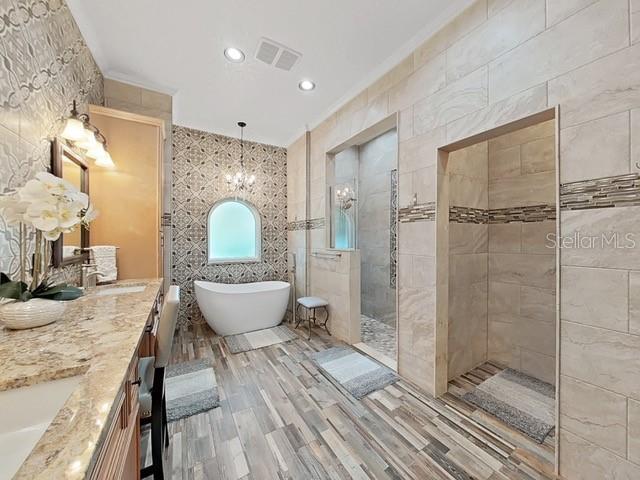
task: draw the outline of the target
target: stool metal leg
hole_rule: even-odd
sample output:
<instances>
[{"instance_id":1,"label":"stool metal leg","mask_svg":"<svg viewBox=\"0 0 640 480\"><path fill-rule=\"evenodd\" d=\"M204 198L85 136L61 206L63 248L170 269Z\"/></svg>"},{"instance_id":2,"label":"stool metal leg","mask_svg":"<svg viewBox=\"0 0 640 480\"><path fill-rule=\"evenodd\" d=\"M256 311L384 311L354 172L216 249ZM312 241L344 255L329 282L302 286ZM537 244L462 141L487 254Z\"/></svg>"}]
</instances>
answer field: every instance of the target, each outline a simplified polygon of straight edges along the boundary
<instances>
[{"instance_id":1,"label":"stool metal leg","mask_svg":"<svg viewBox=\"0 0 640 480\"><path fill-rule=\"evenodd\" d=\"M297 303L296 308L294 313L295 321L296 319L295 327L293 328L297 329L302 319L301 318L299 315L299 307L302 305L298 304Z\"/></svg>"},{"instance_id":2,"label":"stool metal leg","mask_svg":"<svg viewBox=\"0 0 640 480\"><path fill-rule=\"evenodd\" d=\"M329 316L329 311L327 306L324 306L326 317L323 325L328 334L331 335L327 325L328 324Z\"/></svg>"},{"instance_id":3,"label":"stool metal leg","mask_svg":"<svg viewBox=\"0 0 640 480\"><path fill-rule=\"evenodd\" d=\"M315 324L315 308L313 308L312 311L314 313L310 314L312 313L307 310L308 324L308 340L310 340L311 336L311 326L312 318Z\"/></svg>"}]
</instances>

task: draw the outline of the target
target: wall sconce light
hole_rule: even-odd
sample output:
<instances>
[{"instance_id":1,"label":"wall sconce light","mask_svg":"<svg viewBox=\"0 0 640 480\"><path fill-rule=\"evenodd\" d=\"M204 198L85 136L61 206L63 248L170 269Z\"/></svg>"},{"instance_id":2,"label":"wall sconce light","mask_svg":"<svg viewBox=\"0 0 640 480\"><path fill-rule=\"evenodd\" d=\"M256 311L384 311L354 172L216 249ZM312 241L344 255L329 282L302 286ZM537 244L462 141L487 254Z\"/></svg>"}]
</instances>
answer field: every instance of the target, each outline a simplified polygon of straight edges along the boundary
<instances>
[{"instance_id":1,"label":"wall sconce light","mask_svg":"<svg viewBox=\"0 0 640 480\"><path fill-rule=\"evenodd\" d=\"M115 166L114 162L106 149L106 138L100 132L98 128L91 124L88 114L79 114L75 100L74 99L70 117L67 120L61 136L67 140L73 142L75 146L86 151L87 156L94 159L97 166L111 168Z\"/></svg>"}]
</instances>

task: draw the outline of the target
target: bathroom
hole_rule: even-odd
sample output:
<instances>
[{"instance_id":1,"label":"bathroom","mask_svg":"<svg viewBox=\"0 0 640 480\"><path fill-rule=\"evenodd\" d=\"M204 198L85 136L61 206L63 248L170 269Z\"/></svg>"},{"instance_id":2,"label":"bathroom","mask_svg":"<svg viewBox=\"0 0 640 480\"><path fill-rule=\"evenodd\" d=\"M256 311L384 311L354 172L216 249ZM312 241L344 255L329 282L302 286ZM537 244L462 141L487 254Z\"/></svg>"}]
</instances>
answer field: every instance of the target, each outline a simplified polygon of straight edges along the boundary
<instances>
[{"instance_id":1,"label":"bathroom","mask_svg":"<svg viewBox=\"0 0 640 480\"><path fill-rule=\"evenodd\" d=\"M640 3L635 0L481 0L378 2L219 1L190 4L85 0L0 1L3 23L0 71L0 354L0 478L162 478L582 479L640 479L640 253L635 240L640 231Z\"/></svg>"}]
</instances>

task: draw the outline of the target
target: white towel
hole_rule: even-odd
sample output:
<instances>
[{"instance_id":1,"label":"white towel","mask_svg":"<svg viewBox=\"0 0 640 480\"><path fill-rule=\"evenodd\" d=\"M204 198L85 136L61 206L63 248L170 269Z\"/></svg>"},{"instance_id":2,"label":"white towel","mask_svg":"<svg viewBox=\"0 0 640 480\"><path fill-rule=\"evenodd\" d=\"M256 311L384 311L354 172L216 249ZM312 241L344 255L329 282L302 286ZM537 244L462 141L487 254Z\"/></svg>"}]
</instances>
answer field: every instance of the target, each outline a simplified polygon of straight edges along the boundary
<instances>
[{"instance_id":1,"label":"white towel","mask_svg":"<svg viewBox=\"0 0 640 480\"><path fill-rule=\"evenodd\" d=\"M63 258L65 258L72 257L76 255L76 250L80 250L81 249L77 246L63 246Z\"/></svg>"},{"instance_id":2,"label":"white towel","mask_svg":"<svg viewBox=\"0 0 640 480\"><path fill-rule=\"evenodd\" d=\"M90 246L90 262L97 265L96 269L103 274L98 277L98 282L108 282L117 280L117 262L116 257L117 247L108 245Z\"/></svg>"}]
</instances>

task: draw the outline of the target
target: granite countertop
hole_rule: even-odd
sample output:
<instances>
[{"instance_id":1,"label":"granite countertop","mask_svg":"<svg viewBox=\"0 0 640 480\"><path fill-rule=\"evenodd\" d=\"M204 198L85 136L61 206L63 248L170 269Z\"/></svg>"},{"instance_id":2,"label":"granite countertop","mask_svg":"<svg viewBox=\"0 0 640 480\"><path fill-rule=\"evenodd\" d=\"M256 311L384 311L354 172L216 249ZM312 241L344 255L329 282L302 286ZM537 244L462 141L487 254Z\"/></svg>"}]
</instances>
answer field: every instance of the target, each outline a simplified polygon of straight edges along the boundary
<instances>
[{"instance_id":1,"label":"granite countertop","mask_svg":"<svg viewBox=\"0 0 640 480\"><path fill-rule=\"evenodd\" d=\"M14 331L0 328L0 391L82 374L80 382L22 465L14 479L84 478L91 472L101 444L106 434L105 430L116 410L114 403L143 333L146 322L162 283L161 279L147 280L129 280L93 289L81 298L68 302L63 318L52 324L34 329ZM97 295L101 290L125 286L145 286L144 291L111 295Z\"/></svg>"}]
</instances>

